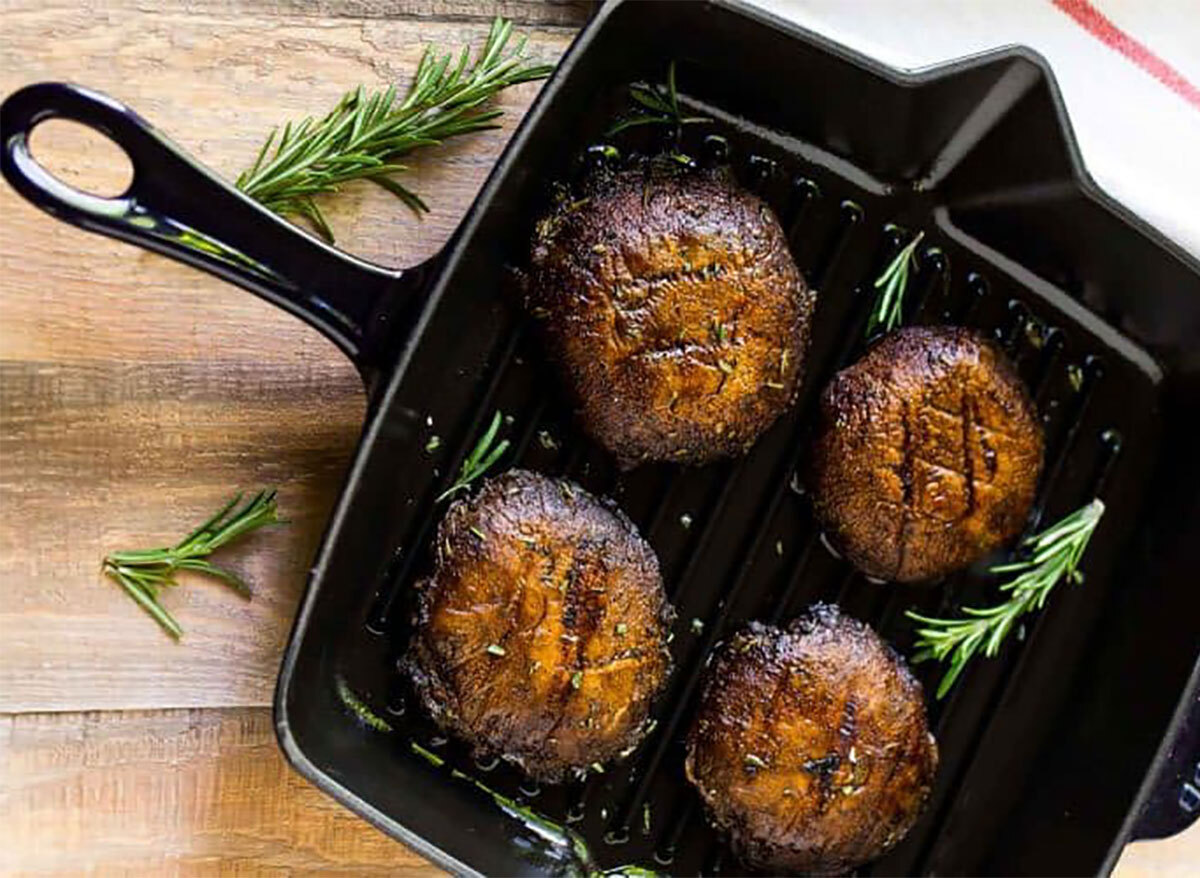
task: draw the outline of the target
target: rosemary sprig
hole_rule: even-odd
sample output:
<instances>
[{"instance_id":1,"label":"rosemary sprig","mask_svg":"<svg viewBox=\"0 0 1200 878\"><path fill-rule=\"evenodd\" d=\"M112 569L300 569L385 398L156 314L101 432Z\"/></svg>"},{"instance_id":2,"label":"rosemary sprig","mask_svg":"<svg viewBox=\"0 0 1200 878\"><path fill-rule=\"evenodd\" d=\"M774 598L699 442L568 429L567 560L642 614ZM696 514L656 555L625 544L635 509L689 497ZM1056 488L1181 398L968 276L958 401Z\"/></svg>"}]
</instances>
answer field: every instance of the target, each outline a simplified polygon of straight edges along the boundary
<instances>
[{"instance_id":1,"label":"rosemary sprig","mask_svg":"<svg viewBox=\"0 0 1200 878\"><path fill-rule=\"evenodd\" d=\"M970 659L981 650L986 657L994 657L1016 621L1025 614L1042 608L1050 592L1061 579L1078 584L1083 578L1077 566L1106 507L1098 497L1047 529L1024 540L1021 544L1027 555L1026 559L990 568L991 573L1015 573L1015 577L998 588L1010 595L1006 602L985 608L962 607L963 616L951 619L926 617L909 610L906 616L926 626L918 629L916 662L932 659L948 663L949 667L938 685L937 698L943 698L953 685Z\"/></svg>"},{"instance_id":2,"label":"rosemary sprig","mask_svg":"<svg viewBox=\"0 0 1200 878\"><path fill-rule=\"evenodd\" d=\"M896 256L874 283L875 289L879 291L873 308L867 322L866 337L871 338L880 330L887 332L898 326L902 318L903 298L905 294L911 268L916 266L915 251L925 233L920 231Z\"/></svg>"},{"instance_id":3,"label":"rosemary sprig","mask_svg":"<svg viewBox=\"0 0 1200 878\"><path fill-rule=\"evenodd\" d=\"M236 508L244 496L238 493L215 514L170 548L114 552L106 556L103 562L103 572L119 584L169 635L178 640L183 632L176 620L159 602L160 589L179 585L174 575L180 570L190 570L206 574L220 580L249 600L251 593L249 585L233 572L214 565L204 559L212 552L235 539L263 526L279 522L275 490L262 490L240 508Z\"/></svg>"},{"instance_id":4,"label":"rosemary sprig","mask_svg":"<svg viewBox=\"0 0 1200 878\"><path fill-rule=\"evenodd\" d=\"M629 87L630 98L639 105L640 111L625 117L608 129L605 136L612 136L628 128L653 124L675 127L677 135L683 125L712 122L712 118L701 116L684 116L678 100L675 72L675 63L673 59L668 66L666 85L635 83Z\"/></svg>"},{"instance_id":5,"label":"rosemary sprig","mask_svg":"<svg viewBox=\"0 0 1200 878\"><path fill-rule=\"evenodd\" d=\"M240 190L280 215L305 217L325 240L333 242L333 233L313 197L337 191L343 183L365 178L393 193L416 213L429 209L418 195L393 177L408 168L396 160L419 147L437 145L448 138L490 128L503 111L482 106L505 87L547 77L554 66L532 63L525 55L526 37L522 37L512 49L508 49L513 23L497 16L483 46L471 64L469 47L463 47L456 63L450 53L442 54L431 46L424 52L406 96L398 101L395 86L369 92L361 86L345 95L331 112L317 121L311 117L273 130L253 163L235 182Z\"/></svg>"},{"instance_id":6,"label":"rosemary sprig","mask_svg":"<svg viewBox=\"0 0 1200 878\"><path fill-rule=\"evenodd\" d=\"M465 490L470 484L485 473L509 447L509 439L504 439L493 445L503 419L502 411L497 410L488 429L462 464L458 476L452 485L435 499L436 504L462 490Z\"/></svg>"},{"instance_id":7,"label":"rosemary sprig","mask_svg":"<svg viewBox=\"0 0 1200 878\"><path fill-rule=\"evenodd\" d=\"M348 684L340 674L335 674L335 681L336 691L344 705L349 709L366 725L378 731L387 733L393 731L392 725L373 711L366 703Z\"/></svg>"}]
</instances>

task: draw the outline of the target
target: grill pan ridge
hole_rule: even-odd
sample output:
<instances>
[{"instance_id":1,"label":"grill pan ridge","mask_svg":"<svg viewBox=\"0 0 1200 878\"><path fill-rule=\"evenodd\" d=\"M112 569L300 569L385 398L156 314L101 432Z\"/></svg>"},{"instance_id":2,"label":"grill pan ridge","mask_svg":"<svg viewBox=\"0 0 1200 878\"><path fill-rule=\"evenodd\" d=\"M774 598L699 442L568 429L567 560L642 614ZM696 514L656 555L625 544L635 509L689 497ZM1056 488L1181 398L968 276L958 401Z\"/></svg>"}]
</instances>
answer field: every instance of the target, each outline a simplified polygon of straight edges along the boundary
<instances>
[{"instance_id":1,"label":"grill pan ridge","mask_svg":"<svg viewBox=\"0 0 1200 878\"><path fill-rule=\"evenodd\" d=\"M1154 827L1172 829L1186 820L1163 795L1197 751L1181 734L1200 637L1200 597L1185 588L1200 527L1200 472L1183 431L1200 370L1200 268L1098 192L1083 171L1045 63L1024 49L1005 49L917 74L897 74L740 3L617 2L604 7L577 40L521 126L447 251L416 271L385 273L311 246L318 288L357 283L362 303L331 292L319 310L289 283L246 276L59 208L25 182L21 192L64 218L186 259L275 299L333 335L360 366L371 390L369 423L313 570L281 672L275 712L281 744L299 771L367 818L454 872L560 873L581 867L580 853L528 818L525 806L579 835L599 869L634 863L677 874L741 872L706 822L682 772L682 742L711 650L748 618L784 622L815 600L834 601L907 653L914 637L903 610L942 613L996 599L982 564L935 586L872 583L825 549L800 480L818 394L834 372L859 357L874 280L910 232L927 232L904 315L906 323L956 323L988 332L1007 349L1035 399L1046 430L1046 464L1030 529L1100 495L1109 508L1085 561L1086 583L1059 587L1044 612L1028 619L996 659L975 661L945 702L929 704L943 759L929 808L904 842L861 874L1103 872L1153 806ZM741 183L764 198L780 216L796 260L819 295L804 385L796 405L742 458L693 469L653 463L624 474L579 429L545 365L536 327L522 315L502 277L520 263L553 181L575 177L635 80L660 80L665 69L661 33L669 33L683 101L715 122L687 128L680 149L702 163L728 163ZM479 765L419 713L395 667L407 643L411 585L430 568L429 543L445 506L433 502L498 408L513 446L503 463L567 477L617 501L653 545L678 616L672 646L676 669L655 712L657 727L628 759L577 782L539 789L506 764ZM244 227L213 232L274 269L291 258L243 243L260 219L247 212ZM348 687L394 728L386 734L361 724L336 694ZM619 142L622 149L655 150L662 141L646 130ZM929 693L938 668L916 666ZM4 175L21 176L6 145ZM423 451L433 432L443 440L437 453Z\"/></svg>"}]
</instances>

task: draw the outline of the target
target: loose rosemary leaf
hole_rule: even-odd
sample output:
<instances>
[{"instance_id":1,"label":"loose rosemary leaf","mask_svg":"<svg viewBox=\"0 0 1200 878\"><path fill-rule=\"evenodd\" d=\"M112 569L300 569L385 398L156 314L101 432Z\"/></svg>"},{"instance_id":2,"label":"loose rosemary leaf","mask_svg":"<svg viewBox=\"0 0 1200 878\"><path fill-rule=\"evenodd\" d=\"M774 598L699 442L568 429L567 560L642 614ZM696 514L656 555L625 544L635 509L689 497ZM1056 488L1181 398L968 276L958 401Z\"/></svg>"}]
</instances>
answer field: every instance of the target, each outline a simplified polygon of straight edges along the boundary
<instances>
[{"instance_id":1,"label":"loose rosemary leaf","mask_svg":"<svg viewBox=\"0 0 1200 878\"><path fill-rule=\"evenodd\" d=\"M190 570L211 576L223 582L248 600L252 596L248 584L234 573L205 560L213 551L261 527L279 522L275 490L264 490L257 493L239 509L243 494L236 495L212 516L170 548L162 548L113 552L105 557L102 569L174 639L179 640L184 630L159 601L161 589L179 585L174 574L179 570Z\"/></svg>"},{"instance_id":2,"label":"loose rosemary leaf","mask_svg":"<svg viewBox=\"0 0 1200 878\"><path fill-rule=\"evenodd\" d=\"M955 618L926 617L909 610L906 615L921 625L917 630L915 662L934 660L949 664L936 692L939 699L948 693L970 660L981 651L989 659L997 654L1002 643L1019 619L1026 614L1043 607L1051 590L1063 579L1073 583L1081 582L1083 578L1078 566L1090 539L1105 510L1103 502L1097 498L1043 531L1022 541L1023 559L990 568L992 573L1016 573L1015 577L1000 586L1000 591L1010 596L1002 603L984 608L962 607L962 616Z\"/></svg>"},{"instance_id":3,"label":"loose rosemary leaf","mask_svg":"<svg viewBox=\"0 0 1200 878\"><path fill-rule=\"evenodd\" d=\"M317 196L335 192L348 181L369 180L399 197L415 213L429 210L420 196L394 178L408 168L396 160L420 147L438 145L450 138L493 127L503 111L485 106L497 93L514 84L546 78L554 66L532 62L525 54L525 36L510 48L513 22L497 17L482 48L471 63L469 48L463 47L456 60L428 46L402 100L393 86L371 92L361 86L345 94L333 110L321 118L289 122L271 133L252 165L238 177L235 186L279 215L305 217L321 236L332 243L334 235L316 201Z\"/></svg>"},{"instance_id":4,"label":"loose rosemary leaf","mask_svg":"<svg viewBox=\"0 0 1200 878\"><path fill-rule=\"evenodd\" d=\"M497 410L487 430L461 465L458 476L452 484L433 501L438 503L465 489L490 469L509 447L509 439L504 439L497 443L495 441L503 419L502 411Z\"/></svg>"},{"instance_id":5,"label":"loose rosemary leaf","mask_svg":"<svg viewBox=\"0 0 1200 878\"><path fill-rule=\"evenodd\" d=\"M879 332L887 332L899 326L903 315L903 301L910 275L910 268L916 265L915 250L924 236L924 232L919 232L894 258L875 282L874 287L878 291L875 303L867 322L866 336L869 340Z\"/></svg>"},{"instance_id":6,"label":"loose rosemary leaf","mask_svg":"<svg viewBox=\"0 0 1200 878\"><path fill-rule=\"evenodd\" d=\"M685 116L679 104L676 85L675 62L671 61L668 66L666 85L635 83L629 87L629 97L640 106L637 111L622 118L606 131L606 136L610 137L629 128L647 125L662 125L674 128L677 138L684 125L712 122L712 118L701 116Z\"/></svg>"}]
</instances>

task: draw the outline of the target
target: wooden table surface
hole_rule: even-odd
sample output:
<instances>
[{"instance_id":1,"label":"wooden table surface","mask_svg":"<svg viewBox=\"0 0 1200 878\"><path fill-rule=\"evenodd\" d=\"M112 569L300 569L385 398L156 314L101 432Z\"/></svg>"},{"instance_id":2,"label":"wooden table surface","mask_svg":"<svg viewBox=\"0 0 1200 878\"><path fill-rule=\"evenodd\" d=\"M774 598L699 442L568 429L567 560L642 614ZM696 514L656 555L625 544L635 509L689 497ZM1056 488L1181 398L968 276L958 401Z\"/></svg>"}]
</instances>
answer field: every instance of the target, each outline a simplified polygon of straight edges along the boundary
<instances>
[{"instance_id":1,"label":"wooden table surface","mask_svg":"<svg viewBox=\"0 0 1200 878\"><path fill-rule=\"evenodd\" d=\"M269 707L275 675L310 559L347 467L365 409L361 386L351 365L314 330L242 291L173 262L52 220L0 185L0 872L279 873L330 869L417 874L434 869L315 790L286 767L274 744ZM448 0L110 0L100 4L7 0L0 1L0 96L36 79L70 79L110 93L137 109L201 162L232 179L251 159L275 122L324 110L353 84L405 83L427 41L448 47L479 40L497 11L519 21L536 56L556 60L588 13L585 3ZM237 489L276 484L289 526L254 535L234 563L257 587L250 603L209 582L190 582L164 599L187 631L176 646L98 571L106 550L160 544L180 534ZM341 244L361 256L393 267L412 264L435 252L449 236L538 86L532 83L503 95L506 125L420 158L408 180L434 207L420 221L374 186L352 186L328 207ZM35 150L66 179L119 188L119 155L60 123L35 135ZM1190 873L1200 861L1200 827L1170 841L1131 845L1119 868L1121 875Z\"/></svg>"}]
</instances>

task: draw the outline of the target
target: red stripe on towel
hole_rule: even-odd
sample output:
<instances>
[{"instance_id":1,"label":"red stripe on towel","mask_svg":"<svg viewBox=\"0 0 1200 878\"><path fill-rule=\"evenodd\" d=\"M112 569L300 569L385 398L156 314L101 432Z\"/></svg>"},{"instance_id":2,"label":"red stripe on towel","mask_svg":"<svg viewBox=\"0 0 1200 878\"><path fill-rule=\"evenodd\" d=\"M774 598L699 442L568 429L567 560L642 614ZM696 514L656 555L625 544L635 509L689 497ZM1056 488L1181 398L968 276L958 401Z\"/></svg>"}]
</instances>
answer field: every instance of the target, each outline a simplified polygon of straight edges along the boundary
<instances>
[{"instance_id":1,"label":"red stripe on towel","mask_svg":"<svg viewBox=\"0 0 1200 878\"><path fill-rule=\"evenodd\" d=\"M1069 16L1091 34L1110 48L1120 53L1195 107L1200 110L1200 89L1146 46L1125 32L1102 13L1089 0L1052 0L1053 4Z\"/></svg>"}]
</instances>

